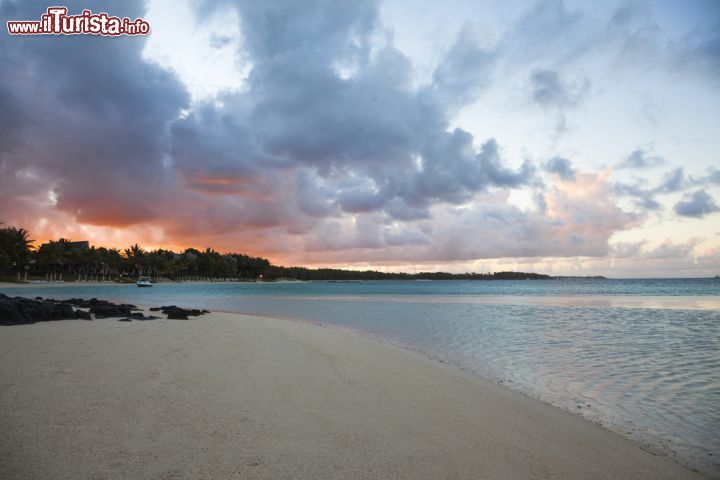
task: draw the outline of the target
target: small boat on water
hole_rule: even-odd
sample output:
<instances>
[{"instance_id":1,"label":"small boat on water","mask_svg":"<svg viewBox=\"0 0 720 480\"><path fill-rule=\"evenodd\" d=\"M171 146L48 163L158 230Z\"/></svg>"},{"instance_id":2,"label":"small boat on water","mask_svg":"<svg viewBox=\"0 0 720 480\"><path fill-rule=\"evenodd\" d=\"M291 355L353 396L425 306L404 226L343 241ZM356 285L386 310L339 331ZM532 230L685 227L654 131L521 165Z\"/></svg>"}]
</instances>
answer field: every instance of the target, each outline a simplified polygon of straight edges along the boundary
<instances>
[{"instance_id":1,"label":"small boat on water","mask_svg":"<svg viewBox=\"0 0 720 480\"><path fill-rule=\"evenodd\" d=\"M139 278L136 284L139 287L152 287L153 285L149 277L139 277Z\"/></svg>"}]
</instances>

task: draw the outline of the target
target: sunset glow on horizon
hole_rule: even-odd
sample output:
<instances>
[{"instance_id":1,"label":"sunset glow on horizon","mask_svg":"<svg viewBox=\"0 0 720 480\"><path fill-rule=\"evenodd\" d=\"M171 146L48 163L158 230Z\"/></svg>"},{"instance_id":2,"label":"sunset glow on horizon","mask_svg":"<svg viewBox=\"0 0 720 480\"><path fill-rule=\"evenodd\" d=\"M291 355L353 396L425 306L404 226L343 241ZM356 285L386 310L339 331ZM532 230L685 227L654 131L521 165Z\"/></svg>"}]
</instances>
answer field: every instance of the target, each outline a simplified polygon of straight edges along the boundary
<instances>
[{"instance_id":1,"label":"sunset glow on horizon","mask_svg":"<svg viewBox=\"0 0 720 480\"><path fill-rule=\"evenodd\" d=\"M277 2L136 0L103 2L102 10L114 16L148 20L152 30L148 36L117 37L2 34L0 59L0 222L28 229L36 244L61 237L122 249L136 243L147 249L211 248L269 258L275 264L403 271L534 271L551 274L626 277L692 277L720 275L720 3L709 0L641 2L538 1L522 0L503 2L452 0L441 6L435 2L399 0ZM0 0L2 22L40 18L48 4ZM96 5L74 1L65 4L73 15Z\"/></svg>"}]
</instances>

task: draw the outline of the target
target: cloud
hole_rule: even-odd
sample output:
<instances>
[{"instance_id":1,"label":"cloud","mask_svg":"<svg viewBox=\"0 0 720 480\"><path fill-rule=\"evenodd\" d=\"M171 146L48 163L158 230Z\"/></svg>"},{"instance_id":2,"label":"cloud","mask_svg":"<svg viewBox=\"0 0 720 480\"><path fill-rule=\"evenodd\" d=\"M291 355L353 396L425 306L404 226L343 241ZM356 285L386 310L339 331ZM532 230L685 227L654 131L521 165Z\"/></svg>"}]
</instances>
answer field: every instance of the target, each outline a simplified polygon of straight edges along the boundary
<instances>
[{"instance_id":1,"label":"cloud","mask_svg":"<svg viewBox=\"0 0 720 480\"><path fill-rule=\"evenodd\" d=\"M368 42L376 28L376 4L359 2L348 11L313 1L300 10L290 5L269 7L238 5L252 64L247 90L224 95L221 105L207 102L172 127L175 164L180 178L237 177L239 189L250 179L256 184L259 176L272 177L274 170L304 172L302 177L324 192L322 205L303 196L303 210L314 215L321 211L350 213L383 212L401 221L428 217L428 208L436 202L461 203L469 200L477 193L491 187L519 187L530 183L535 171L528 162L513 170L503 163L497 143L489 138L476 150L474 136L459 128L449 129L449 116L456 107L472 100L492 71L493 55L477 46L478 41L468 25L461 30L455 43L441 59L429 85L412 88L412 66L407 58L390 44L382 45L370 56ZM333 65L351 62L355 65L351 75L339 75ZM214 182L193 182L196 188L218 189ZM267 179L266 183L272 190L274 182Z\"/></svg>"},{"instance_id":2,"label":"cloud","mask_svg":"<svg viewBox=\"0 0 720 480\"><path fill-rule=\"evenodd\" d=\"M634 183L626 183L618 182L613 185L613 190L616 195L632 198L634 204L642 210L657 211L663 207L657 200L657 196L681 192L685 192L683 199L675 204L674 211L679 215L689 217L702 217L707 214L714 212L717 207L713 198L703 189L692 192L686 192L692 188L705 187L720 184L720 171L712 167L708 169L700 176L687 176L683 167L679 167L665 173L661 181L653 188L646 187L647 181L635 178ZM649 160L645 153L635 155L638 149L624 161L623 165L632 164L627 168L644 168L653 162L658 164L659 160ZM662 157L656 157L664 161Z\"/></svg>"},{"instance_id":3,"label":"cloud","mask_svg":"<svg viewBox=\"0 0 720 480\"><path fill-rule=\"evenodd\" d=\"M714 168L710 168L712 169L709 169L708 174L706 178L708 182L713 184L720 185L720 170Z\"/></svg>"},{"instance_id":4,"label":"cloud","mask_svg":"<svg viewBox=\"0 0 720 480\"><path fill-rule=\"evenodd\" d=\"M688 180L688 184L694 186L703 186L720 185L720 170L714 167L711 167L705 170L705 174L697 177L693 176Z\"/></svg>"},{"instance_id":5,"label":"cloud","mask_svg":"<svg viewBox=\"0 0 720 480\"><path fill-rule=\"evenodd\" d=\"M552 56L562 63L568 62L584 54L593 47L596 39L587 27L583 13L577 10L568 10L563 0L538 0L531 5L520 17L506 35L501 44L504 55L508 56L510 61L517 64L525 64Z\"/></svg>"},{"instance_id":6,"label":"cloud","mask_svg":"<svg viewBox=\"0 0 720 480\"><path fill-rule=\"evenodd\" d=\"M643 253L642 257L648 259L654 260L661 259L676 259L689 257L693 251L695 247L700 241L694 238L684 243L675 243L669 240L650 250Z\"/></svg>"},{"instance_id":7,"label":"cloud","mask_svg":"<svg viewBox=\"0 0 720 480\"><path fill-rule=\"evenodd\" d=\"M697 27L689 34L670 46L671 60L672 66L683 71L693 71L701 73L717 85L717 80L720 73L720 12L718 12L717 5L713 5L714 11L705 12L708 17L714 20L701 27Z\"/></svg>"},{"instance_id":8,"label":"cloud","mask_svg":"<svg viewBox=\"0 0 720 480\"><path fill-rule=\"evenodd\" d=\"M644 5L642 5L638 2L625 2L618 6L613 13L610 19L611 24L617 27L626 27L632 24L639 19L642 19L648 13Z\"/></svg>"},{"instance_id":9,"label":"cloud","mask_svg":"<svg viewBox=\"0 0 720 480\"><path fill-rule=\"evenodd\" d=\"M400 244L387 242L398 226L392 220L370 213L356 215L354 219L342 218L330 220L305 239L304 251L314 252L306 258L311 262L330 263L362 262L379 263L395 262L438 263L461 262L480 258L600 256L608 254L610 250L608 240L612 234L635 223L638 219L617 207L612 200L606 174L577 174L576 182L559 185L546 192L547 210L523 210L507 203L507 192L482 193L468 206L436 205L431 208L432 220L421 220L401 227L405 233Z\"/></svg>"},{"instance_id":10,"label":"cloud","mask_svg":"<svg viewBox=\"0 0 720 480\"><path fill-rule=\"evenodd\" d=\"M445 55L435 69L432 76L432 82L428 91L434 96L436 101L450 109L464 106L473 101L476 97L490 82L497 58L497 51L481 48L479 36L471 24L466 23L461 29L454 44Z\"/></svg>"},{"instance_id":11,"label":"cloud","mask_svg":"<svg viewBox=\"0 0 720 480\"><path fill-rule=\"evenodd\" d=\"M618 242L612 245L610 251L610 256L614 258L624 259L627 258L632 258L640 256L643 248L647 243L646 239L636 242Z\"/></svg>"},{"instance_id":12,"label":"cloud","mask_svg":"<svg viewBox=\"0 0 720 480\"><path fill-rule=\"evenodd\" d=\"M647 210L661 210L661 205L656 199L656 195L675 193L685 189L695 182L686 178L683 167L682 166L665 173L663 179L660 184L653 188L645 188L646 181L636 179L634 183L630 184L626 183L616 183L613 188L616 195L633 197L635 204L642 209ZM702 178L701 183L706 181Z\"/></svg>"},{"instance_id":13,"label":"cloud","mask_svg":"<svg viewBox=\"0 0 720 480\"><path fill-rule=\"evenodd\" d=\"M542 107L553 107L561 109L576 106L587 93L590 83L587 77L573 85L571 85L561 80L559 73L553 70L544 69L533 71L530 78L532 90L532 100Z\"/></svg>"},{"instance_id":14,"label":"cloud","mask_svg":"<svg viewBox=\"0 0 720 480\"><path fill-rule=\"evenodd\" d=\"M547 111L551 112L556 116L554 132L556 139L568 130L566 115L567 110L577 107L588 94L590 87L590 80L585 77L571 84L563 81L557 71L548 69L535 69L530 75L531 100L534 104Z\"/></svg>"},{"instance_id":15,"label":"cloud","mask_svg":"<svg viewBox=\"0 0 720 480\"><path fill-rule=\"evenodd\" d=\"M614 184L613 189L614 193L620 196L625 196L632 197L635 205L644 210L651 210L653 211L661 209L661 205L655 198L657 191L654 189L649 189L644 187L642 181L635 181L637 182L632 184L624 183L618 183Z\"/></svg>"},{"instance_id":16,"label":"cloud","mask_svg":"<svg viewBox=\"0 0 720 480\"><path fill-rule=\"evenodd\" d=\"M378 7L375 1L336 3L312 0L301 5L283 1L272 5L229 3L237 12L250 69L244 89L193 102L176 76L143 58L144 38L48 37L2 38L0 61L5 72L0 88L1 129L0 154L2 215L29 226L39 226L39 218L78 222L84 225L129 227L153 224L171 236L190 239L214 236L221 239L237 231L245 239L292 248L274 238L301 236L354 214L380 222L401 222L378 241L419 243L415 222L429 219L432 207L465 203L491 188L519 188L535 181L535 170L528 160L513 168L503 157L498 143L491 138L478 142L468 131L449 127L452 111L475 98L491 74L495 55L481 48L472 27L465 27L440 61L430 84L414 88L411 62L389 42L371 51L371 38L378 28ZM38 18L43 7L3 2L3 13L12 18ZM140 1L110 3L106 9L120 16L143 17L145 5ZM351 65L350 74L339 74L336 65ZM69 11L80 11L82 5L69 4ZM372 233L368 219L363 230Z\"/></svg>"},{"instance_id":17,"label":"cloud","mask_svg":"<svg viewBox=\"0 0 720 480\"><path fill-rule=\"evenodd\" d=\"M623 168L638 169L650 168L666 164L667 162L663 157L655 155L651 155L646 151L640 148L638 148L628 155L616 168L623 169Z\"/></svg>"},{"instance_id":18,"label":"cloud","mask_svg":"<svg viewBox=\"0 0 720 480\"><path fill-rule=\"evenodd\" d=\"M18 196L34 198L26 203L26 207L36 209L34 215L42 216L47 204L70 214L80 222L101 225L126 225L158 217L161 213L155 208L166 187L165 157L168 143L167 126L187 105L187 95L182 85L168 72L141 59L144 38L111 39L87 36L66 36L11 37L5 34L0 41L0 68L5 72L0 89L3 93L5 109L13 108L9 115L0 117L0 131L9 132L0 137L0 154L3 178L12 179L10 187L0 192L0 203L10 202ZM4 2L2 6L4 17L38 19L44 7L36 4ZM143 16L142 2L111 2L107 6L110 11L133 18ZM86 6L68 4L69 11L79 11Z\"/></svg>"},{"instance_id":19,"label":"cloud","mask_svg":"<svg viewBox=\"0 0 720 480\"><path fill-rule=\"evenodd\" d=\"M678 215L688 217L701 218L709 214L716 212L720 209L713 198L703 190L699 190L687 195L673 207L675 211Z\"/></svg>"},{"instance_id":20,"label":"cloud","mask_svg":"<svg viewBox=\"0 0 720 480\"><path fill-rule=\"evenodd\" d=\"M546 171L557 175L563 180L567 181L571 181L575 180L575 171L572 166L570 160L557 156L552 158L546 163L545 168Z\"/></svg>"},{"instance_id":21,"label":"cloud","mask_svg":"<svg viewBox=\"0 0 720 480\"><path fill-rule=\"evenodd\" d=\"M458 112L486 92L502 68L518 71L534 105L554 115L579 106L591 89L588 78L569 76L564 65L596 47L584 28L587 18L558 1L536 2L494 47L487 47L473 26L464 26L446 52L441 52L431 78L419 86L412 61L389 40L377 40L382 27L376 1L334 2L311 0L304 2L208 2L199 4L199 18L216 8L234 10L243 38L209 37L218 49L239 44L238 56L247 62L241 88L191 100L184 85L170 72L144 59L144 38L36 37L0 39L0 80L0 215L45 234L110 235L115 226L175 245L211 242L214 246L312 262L454 262L480 258L606 256L611 235L637 223L638 217L618 208L606 173L580 173L563 157L553 157L543 167L557 178L543 186L533 162L509 154L491 133L474 134L456 125ZM1 8L11 18L38 18L43 7L26 2L4 3ZM103 7L112 14L142 18L144 2L117 2ZM509 199L512 188L535 196L538 205L520 208ZM670 191L687 180L668 178L661 191ZM72 3L69 10L80 11L85 5ZM649 203L657 192L650 190L645 200Z\"/></svg>"},{"instance_id":22,"label":"cloud","mask_svg":"<svg viewBox=\"0 0 720 480\"><path fill-rule=\"evenodd\" d=\"M654 191L658 193L673 193L682 190L687 184L683 167L679 167L665 174L663 182Z\"/></svg>"}]
</instances>

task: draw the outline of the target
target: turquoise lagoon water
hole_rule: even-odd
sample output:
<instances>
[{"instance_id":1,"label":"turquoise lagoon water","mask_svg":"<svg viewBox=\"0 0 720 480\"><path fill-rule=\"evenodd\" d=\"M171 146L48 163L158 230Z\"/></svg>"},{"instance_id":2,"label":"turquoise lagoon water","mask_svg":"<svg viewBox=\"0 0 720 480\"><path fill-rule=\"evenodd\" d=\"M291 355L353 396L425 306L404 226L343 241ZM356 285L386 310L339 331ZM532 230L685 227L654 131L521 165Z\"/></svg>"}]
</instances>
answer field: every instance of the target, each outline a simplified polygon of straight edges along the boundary
<instances>
[{"instance_id":1,"label":"turquoise lagoon water","mask_svg":"<svg viewBox=\"0 0 720 480\"><path fill-rule=\"evenodd\" d=\"M639 441L651 449L669 453L695 468L720 476L720 279L626 280L568 279L523 281L397 281L342 283L306 283L160 284L146 290L126 285L31 287L2 291L8 295L99 298L145 305L174 305L275 316L318 322L353 331L424 354L475 373L582 416Z\"/></svg>"}]
</instances>

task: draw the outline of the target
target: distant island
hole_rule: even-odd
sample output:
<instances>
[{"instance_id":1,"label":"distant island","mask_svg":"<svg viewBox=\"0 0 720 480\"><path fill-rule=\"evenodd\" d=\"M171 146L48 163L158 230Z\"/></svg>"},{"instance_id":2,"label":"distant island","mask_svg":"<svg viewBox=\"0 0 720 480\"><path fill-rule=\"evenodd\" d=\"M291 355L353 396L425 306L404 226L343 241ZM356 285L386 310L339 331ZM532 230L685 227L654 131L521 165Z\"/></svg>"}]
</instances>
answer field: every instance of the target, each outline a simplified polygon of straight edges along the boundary
<instances>
[{"instance_id":1,"label":"distant island","mask_svg":"<svg viewBox=\"0 0 720 480\"><path fill-rule=\"evenodd\" d=\"M314 281L414 280L541 280L561 278L537 273L504 271L491 273L406 272L383 272L372 270L363 271L328 268L287 267L274 265L267 259L238 253L220 253L211 248L203 250L188 248L180 253L162 249L148 251L136 244L124 250L91 246L88 241L73 241L62 238L44 243L36 248L27 229L11 227L0 228L0 281L29 281L36 280L59 281L107 281L130 282L141 276L151 277L155 281L167 280L174 281L276 281L281 280Z\"/></svg>"}]
</instances>

